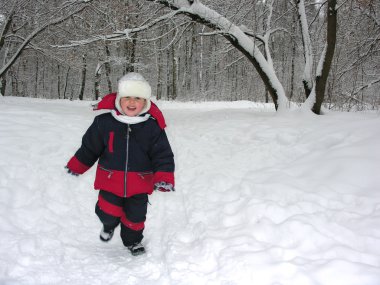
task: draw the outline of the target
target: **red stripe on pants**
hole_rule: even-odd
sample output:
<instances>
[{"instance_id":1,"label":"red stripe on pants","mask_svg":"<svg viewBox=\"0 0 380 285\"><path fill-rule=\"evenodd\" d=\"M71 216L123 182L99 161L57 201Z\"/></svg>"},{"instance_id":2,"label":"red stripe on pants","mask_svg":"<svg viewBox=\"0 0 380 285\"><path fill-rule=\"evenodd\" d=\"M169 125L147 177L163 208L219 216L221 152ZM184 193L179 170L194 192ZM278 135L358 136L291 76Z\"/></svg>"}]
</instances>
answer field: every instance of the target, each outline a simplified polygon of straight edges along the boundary
<instances>
[{"instance_id":1,"label":"red stripe on pants","mask_svg":"<svg viewBox=\"0 0 380 285\"><path fill-rule=\"evenodd\" d=\"M125 215L124 214L121 218L121 221L123 225L135 231L140 231L144 229L144 222L137 223L131 222L131 221L127 219Z\"/></svg>"},{"instance_id":2,"label":"red stripe on pants","mask_svg":"<svg viewBox=\"0 0 380 285\"><path fill-rule=\"evenodd\" d=\"M123 208L112 204L107 201L100 195L99 194L98 201L98 205L102 211L103 211L108 214L116 217L120 217L124 216L124 214L122 209Z\"/></svg>"}]
</instances>

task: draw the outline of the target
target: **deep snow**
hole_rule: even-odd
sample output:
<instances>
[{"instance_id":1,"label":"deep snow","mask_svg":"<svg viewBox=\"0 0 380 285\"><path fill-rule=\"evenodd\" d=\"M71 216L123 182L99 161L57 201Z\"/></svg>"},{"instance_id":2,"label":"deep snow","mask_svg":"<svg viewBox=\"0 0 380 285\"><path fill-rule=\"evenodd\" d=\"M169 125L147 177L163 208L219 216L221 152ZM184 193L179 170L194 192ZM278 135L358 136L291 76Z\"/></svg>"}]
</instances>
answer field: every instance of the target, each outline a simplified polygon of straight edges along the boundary
<instances>
[{"instance_id":1,"label":"deep snow","mask_svg":"<svg viewBox=\"0 0 380 285\"><path fill-rule=\"evenodd\" d=\"M154 193L151 197L144 242L148 254L134 258L123 247L118 234L108 245L99 241L100 224L93 212L98 193L93 189L94 168L79 178L65 174L63 167L79 146L81 137L97 113L92 111L88 102L53 101L27 98L0 97L0 284L134 284L315 285L380 285L380 117L378 113L329 113L322 117L299 111L277 114L268 106L246 102L226 103L181 103L159 102L167 120L167 132L175 154L176 166L176 193Z\"/></svg>"}]
</instances>

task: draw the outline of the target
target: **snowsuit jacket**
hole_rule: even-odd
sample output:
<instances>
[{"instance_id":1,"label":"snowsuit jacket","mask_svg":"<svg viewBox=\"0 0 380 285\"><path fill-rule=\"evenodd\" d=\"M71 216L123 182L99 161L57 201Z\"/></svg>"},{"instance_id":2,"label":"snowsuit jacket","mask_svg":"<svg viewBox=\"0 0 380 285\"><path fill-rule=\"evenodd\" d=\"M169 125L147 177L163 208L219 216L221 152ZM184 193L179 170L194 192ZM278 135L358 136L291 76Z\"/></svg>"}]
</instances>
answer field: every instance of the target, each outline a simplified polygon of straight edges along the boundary
<instances>
[{"instance_id":1,"label":"snowsuit jacket","mask_svg":"<svg viewBox=\"0 0 380 285\"><path fill-rule=\"evenodd\" d=\"M94 188L100 190L104 190L121 197L130 197L134 195L144 193L151 194L155 183L163 181L174 185L174 156L165 132L155 119L151 118L144 122L136 124L128 124L117 121L110 113L105 113L97 116L82 138L82 144L75 154L70 160L67 165L70 170L76 173L81 174L87 171L98 159Z\"/></svg>"}]
</instances>

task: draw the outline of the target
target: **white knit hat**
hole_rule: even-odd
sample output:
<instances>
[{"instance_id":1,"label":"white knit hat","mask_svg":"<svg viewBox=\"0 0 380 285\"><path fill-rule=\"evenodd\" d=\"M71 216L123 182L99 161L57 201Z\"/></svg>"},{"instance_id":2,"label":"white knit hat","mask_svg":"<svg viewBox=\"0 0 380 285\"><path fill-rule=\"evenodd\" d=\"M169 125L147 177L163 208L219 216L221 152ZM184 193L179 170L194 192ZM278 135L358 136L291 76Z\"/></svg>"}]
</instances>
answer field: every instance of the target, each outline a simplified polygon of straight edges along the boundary
<instances>
[{"instance_id":1,"label":"white knit hat","mask_svg":"<svg viewBox=\"0 0 380 285\"><path fill-rule=\"evenodd\" d=\"M143 109L140 113L141 114L145 113L150 109L151 105L151 100L150 102L151 94L151 87L149 84L141 74L133 72L130 72L120 78L118 82L118 90L117 95L115 101L115 105L117 109L120 113L124 114L124 113L120 105L120 99L124 97L137 97L146 99L146 103Z\"/></svg>"}]
</instances>

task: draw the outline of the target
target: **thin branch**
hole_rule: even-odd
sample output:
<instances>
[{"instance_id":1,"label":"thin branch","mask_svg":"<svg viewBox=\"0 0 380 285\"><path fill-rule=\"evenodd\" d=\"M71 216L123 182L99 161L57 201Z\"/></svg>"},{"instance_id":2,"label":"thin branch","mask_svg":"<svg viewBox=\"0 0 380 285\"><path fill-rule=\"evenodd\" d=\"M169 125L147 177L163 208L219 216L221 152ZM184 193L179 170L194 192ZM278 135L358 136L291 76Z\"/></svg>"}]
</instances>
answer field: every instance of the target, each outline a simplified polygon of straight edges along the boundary
<instances>
[{"instance_id":1,"label":"thin branch","mask_svg":"<svg viewBox=\"0 0 380 285\"><path fill-rule=\"evenodd\" d=\"M139 32L144 31L156 25L160 22L167 20L182 12L178 10L169 13L158 18L153 21L139 27L130 29L126 29L123 31L115 31L114 33L107 35L98 35L91 38L78 41L71 41L71 44L65 45L52 45L52 47L61 48L68 48L80 46L85 45L99 41L112 41L129 40L131 39L130 34Z\"/></svg>"},{"instance_id":2,"label":"thin branch","mask_svg":"<svg viewBox=\"0 0 380 285\"><path fill-rule=\"evenodd\" d=\"M73 15L77 13L79 13L84 10L87 6L82 6L76 10L64 16L48 22L37 28L28 35L23 42L18 48L16 52L14 54L2 68L1 68L0 72L0 76L1 76L10 68L20 55L21 53L28 44L39 34L47 28L51 26L59 24L63 22L69 18Z\"/></svg>"},{"instance_id":3,"label":"thin branch","mask_svg":"<svg viewBox=\"0 0 380 285\"><path fill-rule=\"evenodd\" d=\"M362 91L362 90L372 87L372 85L374 85L378 83L380 83L380 78L376 79L365 85L359 88L351 94L354 95L355 95Z\"/></svg>"},{"instance_id":4,"label":"thin branch","mask_svg":"<svg viewBox=\"0 0 380 285\"><path fill-rule=\"evenodd\" d=\"M347 2L351 0L345 0L336 8L337 11Z\"/></svg>"},{"instance_id":5,"label":"thin branch","mask_svg":"<svg viewBox=\"0 0 380 285\"><path fill-rule=\"evenodd\" d=\"M311 21L308 28L310 29L313 23L315 22L319 15L322 8L328 1L326 1L322 3L317 12L315 15L314 19Z\"/></svg>"}]
</instances>

